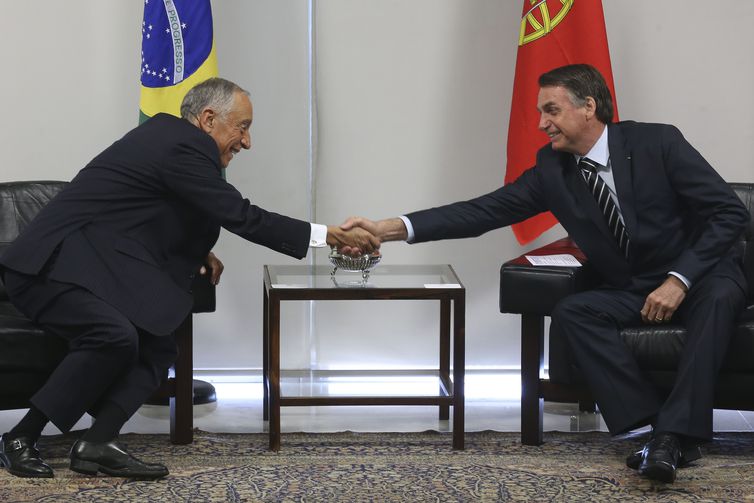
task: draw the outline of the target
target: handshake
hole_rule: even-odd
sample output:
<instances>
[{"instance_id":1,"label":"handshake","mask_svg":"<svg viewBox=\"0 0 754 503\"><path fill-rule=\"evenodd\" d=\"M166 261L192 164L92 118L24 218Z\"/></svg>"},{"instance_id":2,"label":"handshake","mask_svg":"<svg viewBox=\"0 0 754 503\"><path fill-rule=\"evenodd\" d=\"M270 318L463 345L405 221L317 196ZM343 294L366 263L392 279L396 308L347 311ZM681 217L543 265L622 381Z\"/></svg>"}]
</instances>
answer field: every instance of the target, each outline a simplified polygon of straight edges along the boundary
<instances>
[{"instance_id":1,"label":"handshake","mask_svg":"<svg viewBox=\"0 0 754 503\"><path fill-rule=\"evenodd\" d=\"M342 255L357 256L364 254L378 254L381 242L400 240L407 240L408 234L403 219L395 218L374 221L361 217L350 217L338 226L327 226L327 244L336 248Z\"/></svg>"}]
</instances>

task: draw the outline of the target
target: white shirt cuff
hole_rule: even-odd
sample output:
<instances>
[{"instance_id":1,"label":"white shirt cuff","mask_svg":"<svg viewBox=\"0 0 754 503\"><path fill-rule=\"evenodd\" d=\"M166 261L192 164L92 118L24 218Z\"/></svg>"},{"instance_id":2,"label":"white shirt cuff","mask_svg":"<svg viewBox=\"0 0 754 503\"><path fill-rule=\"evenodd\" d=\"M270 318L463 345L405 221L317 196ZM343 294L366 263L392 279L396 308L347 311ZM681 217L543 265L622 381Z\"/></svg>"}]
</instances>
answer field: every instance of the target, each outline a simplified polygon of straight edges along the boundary
<instances>
[{"instance_id":1,"label":"white shirt cuff","mask_svg":"<svg viewBox=\"0 0 754 503\"><path fill-rule=\"evenodd\" d=\"M319 248L327 246L326 237L327 239L327 226L322 224L310 223L311 230L309 246L315 248Z\"/></svg>"},{"instance_id":2,"label":"white shirt cuff","mask_svg":"<svg viewBox=\"0 0 754 503\"><path fill-rule=\"evenodd\" d=\"M670 271L668 274L674 276L680 280L687 288L687 290L691 288L691 282L684 276L674 271Z\"/></svg>"},{"instance_id":3,"label":"white shirt cuff","mask_svg":"<svg viewBox=\"0 0 754 503\"><path fill-rule=\"evenodd\" d=\"M411 243L414 241L415 237L413 227L409 219L405 216L401 215L399 218L403 221L405 226L407 230L407 236L408 236L406 241L407 243Z\"/></svg>"}]
</instances>

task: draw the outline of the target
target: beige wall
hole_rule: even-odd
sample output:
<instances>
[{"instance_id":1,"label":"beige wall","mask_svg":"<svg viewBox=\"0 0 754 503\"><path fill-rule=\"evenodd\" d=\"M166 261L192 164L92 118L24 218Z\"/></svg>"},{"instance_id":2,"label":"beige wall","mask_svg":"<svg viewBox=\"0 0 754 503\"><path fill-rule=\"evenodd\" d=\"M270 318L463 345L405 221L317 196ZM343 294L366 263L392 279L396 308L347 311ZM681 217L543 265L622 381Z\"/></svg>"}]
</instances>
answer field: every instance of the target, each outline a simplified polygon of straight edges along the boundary
<instances>
[{"instance_id":1,"label":"beige wall","mask_svg":"<svg viewBox=\"0 0 754 503\"><path fill-rule=\"evenodd\" d=\"M501 185L521 0L315 0L317 156L309 157L308 3L303 0L215 0L213 4L220 73L250 89L255 104L254 149L235 158L227 178L258 205L307 220L313 205L317 222L334 223L353 213L379 218L477 195ZM63 2L19 2L0 0L0 45L5 48L6 72L0 86L6 109L0 128L0 164L4 180L69 179L92 157L137 123L141 2L70 0ZM723 9L685 0L603 1L621 118L675 123L726 179L751 181L754 173L747 155L754 140L752 41L744 27L754 21L754 1L730 0ZM419 303L363 305L352 303L315 305L311 334L307 304L284 308L284 365L410 367L434 364L437 307ZM497 313L498 270L502 261L564 234L556 228L525 249L518 245L509 228L472 240L415 245L389 244L384 247L385 263L452 263L467 288L467 363L470 367L519 365L518 318ZM261 265L296 262L224 232L216 250L228 267L219 292L218 313L196 317L196 367L261 367ZM314 162L316 199L310 202L309 163ZM325 254L319 251L314 261L324 264Z\"/></svg>"}]
</instances>

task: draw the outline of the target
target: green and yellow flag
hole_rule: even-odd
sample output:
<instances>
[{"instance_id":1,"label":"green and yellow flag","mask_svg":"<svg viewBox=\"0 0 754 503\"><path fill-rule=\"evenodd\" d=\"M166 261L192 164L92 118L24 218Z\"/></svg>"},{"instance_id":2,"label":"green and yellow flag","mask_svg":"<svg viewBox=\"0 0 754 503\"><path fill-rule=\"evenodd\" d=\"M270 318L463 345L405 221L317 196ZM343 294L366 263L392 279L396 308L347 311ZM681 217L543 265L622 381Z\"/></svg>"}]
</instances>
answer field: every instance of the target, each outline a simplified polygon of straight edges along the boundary
<instances>
[{"instance_id":1,"label":"green and yellow flag","mask_svg":"<svg viewBox=\"0 0 754 503\"><path fill-rule=\"evenodd\" d=\"M142 33L141 72L140 123L160 112L180 116L180 105L187 91L197 84L207 79L218 75L217 60L214 46L212 17L210 0L145 0Z\"/></svg>"}]
</instances>

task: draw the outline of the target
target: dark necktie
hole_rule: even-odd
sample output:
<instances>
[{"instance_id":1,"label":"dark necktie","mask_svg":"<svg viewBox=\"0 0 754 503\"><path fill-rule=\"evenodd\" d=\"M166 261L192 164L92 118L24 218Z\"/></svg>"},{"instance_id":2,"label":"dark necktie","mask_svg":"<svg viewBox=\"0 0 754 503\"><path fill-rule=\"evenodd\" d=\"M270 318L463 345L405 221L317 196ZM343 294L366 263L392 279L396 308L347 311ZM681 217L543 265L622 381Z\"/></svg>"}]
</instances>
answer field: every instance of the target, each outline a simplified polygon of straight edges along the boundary
<instances>
[{"instance_id":1,"label":"dark necktie","mask_svg":"<svg viewBox=\"0 0 754 503\"><path fill-rule=\"evenodd\" d=\"M616 240L620 249L627 259L628 253L629 237L621 217L605 182L597 173L598 164L586 157L582 157L579 163L579 167L590 191L594 197L601 211L604 215L609 228Z\"/></svg>"}]
</instances>

